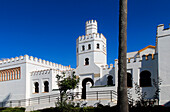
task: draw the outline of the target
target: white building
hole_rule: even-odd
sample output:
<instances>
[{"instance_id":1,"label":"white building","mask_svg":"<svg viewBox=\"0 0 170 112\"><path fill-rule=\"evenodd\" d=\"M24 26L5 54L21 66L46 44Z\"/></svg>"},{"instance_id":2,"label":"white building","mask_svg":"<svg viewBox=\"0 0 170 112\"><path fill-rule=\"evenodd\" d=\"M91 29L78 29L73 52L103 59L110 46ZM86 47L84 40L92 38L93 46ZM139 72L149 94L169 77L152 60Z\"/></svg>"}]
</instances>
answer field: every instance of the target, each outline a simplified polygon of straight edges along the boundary
<instances>
[{"instance_id":1,"label":"white building","mask_svg":"<svg viewBox=\"0 0 170 112\"><path fill-rule=\"evenodd\" d=\"M88 95L86 95L86 92L106 91L111 90L109 91L115 92L117 91L118 81L117 83L118 71L118 61L116 58L114 68L112 64L107 65L107 46L106 39L103 34L98 33L97 20L91 20L86 22L86 31L85 35L79 36L76 41L76 47L77 65L76 69L73 69L68 66L64 66L30 56L27 55L0 61L0 102L3 104L0 106L9 106L6 102L14 100L18 101L22 99L27 99L36 98L49 95L49 102L51 102L50 96L58 92L52 90L58 89L56 76L57 74L62 75L62 71L66 73L66 76L70 75L74 70L76 74L80 78L80 82L77 88L74 92L78 92L83 93L78 95L77 99L89 99ZM170 61L169 56L170 58L170 29L164 29L164 25L159 25L157 29L157 38L156 47L150 45L138 51L127 53L127 66L128 82L128 86L133 98L136 99L137 95L135 92L135 84L139 85L143 94L146 92L145 99L154 99L157 88L154 83L159 81L161 78L162 84L158 86L160 86L160 92L158 98L161 105L169 101L170 97L169 95L170 93L170 76L168 75L170 72L170 67L169 65ZM97 93L97 100L103 100L103 102L105 98L105 103L109 103L106 101L111 97L108 95L98 98L98 92ZM112 94L110 103L116 103L116 97L112 99ZM25 106L31 106L29 102L25 101ZM40 100L38 98L38 105ZM93 98L93 103L95 102ZM52 102L54 107L54 102Z\"/></svg>"},{"instance_id":2,"label":"white building","mask_svg":"<svg viewBox=\"0 0 170 112\"><path fill-rule=\"evenodd\" d=\"M111 80L113 80L111 85L115 84L114 80L112 78L114 78L114 71L112 63L108 69L107 60L106 43L106 39L103 34L99 34L97 28L97 24L96 20L86 21L86 34L82 36L79 36L77 40L76 39L76 44L77 54L76 52L77 60L77 65L76 72L78 76L79 74L80 80L80 88L82 88L82 92L85 93L86 89L86 83L90 81L92 86L96 86L107 85L107 77L109 76L111 77ZM93 90L92 88L91 90ZM80 90L81 92L81 89ZM84 99L84 96L83 97Z\"/></svg>"},{"instance_id":3,"label":"white building","mask_svg":"<svg viewBox=\"0 0 170 112\"><path fill-rule=\"evenodd\" d=\"M64 66L60 64L56 64L51 62L36 58L35 56L35 58L31 56L25 55L26 56L22 56L4 60L0 61L0 102L2 102L1 106L7 105L6 104L6 102L13 100L21 100L28 99L40 96L48 95L53 94L53 89L57 89L58 88L57 83L56 74L62 75L63 70L64 71L68 73L67 74L73 70L68 66ZM13 104L13 106L18 106L17 104ZM26 103L28 102L23 102ZM29 104L24 104L27 105Z\"/></svg>"}]
</instances>

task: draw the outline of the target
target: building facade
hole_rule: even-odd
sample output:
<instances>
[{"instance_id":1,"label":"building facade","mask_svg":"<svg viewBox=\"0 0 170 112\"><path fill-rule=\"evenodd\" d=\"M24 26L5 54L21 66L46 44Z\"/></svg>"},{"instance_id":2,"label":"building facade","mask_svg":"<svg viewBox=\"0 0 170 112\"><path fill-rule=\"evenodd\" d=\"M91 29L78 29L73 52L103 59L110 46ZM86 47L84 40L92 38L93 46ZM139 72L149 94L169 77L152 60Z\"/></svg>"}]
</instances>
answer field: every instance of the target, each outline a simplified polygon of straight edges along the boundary
<instances>
[{"instance_id":1,"label":"building facade","mask_svg":"<svg viewBox=\"0 0 170 112\"><path fill-rule=\"evenodd\" d=\"M116 92L118 85L118 61L119 60L115 59L115 64L107 65L107 44L105 36L101 33L98 33L98 28L96 20L91 20L86 22L85 35L79 36L76 41L76 49L77 67L74 69L69 66L65 66L29 56L27 55L9 59L1 60L0 63L0 102L6 102L12 100L17 100L34 98L36 97L54 94L58 88L57 82L56 75L60 75L64 72L66 73L66 77L72 74L73 70L79 79L80 77L80 82L76 89L71 92L78 92L82 93L78 95L77 99L88 99L87 92L110 90ZM164 29L164 25L158 25L157 30L156 47L150 45L138 51L127 53L127 79L128 90L131 94L133 99L137 99L136 86L139 86L141 92L144 96L145 99L158 99L159 103L163 104L169 101L170 78L169 74L170 70L169 64L170 60L170 49L169 45L170 41L170 29ZM161 89L159 95L155 96L157 89ZM117 100L115 97L114 101L115 105ZM159 85L160 79L163 83Z\"/></svg>"},{"instance_id":2,"label":"building facade","mask_svg":"<svg viewBox=\"0 0 170 112\"><path fill-rule=\"evenodd\" d=\"M53 93L52 89L57 89L56 74L60 74L61 75L63 71L66 71L68 75L69 73L69 71L73 70L69 67L71 66L65 66L40 59L32 57L33 56L24 55L26 56L22 56L9 59L0 61L0 100L1 102L5 102L9 100L14 100L27 99L35 97L42 95L48 95Z\"/></svg>"}]
</instances>

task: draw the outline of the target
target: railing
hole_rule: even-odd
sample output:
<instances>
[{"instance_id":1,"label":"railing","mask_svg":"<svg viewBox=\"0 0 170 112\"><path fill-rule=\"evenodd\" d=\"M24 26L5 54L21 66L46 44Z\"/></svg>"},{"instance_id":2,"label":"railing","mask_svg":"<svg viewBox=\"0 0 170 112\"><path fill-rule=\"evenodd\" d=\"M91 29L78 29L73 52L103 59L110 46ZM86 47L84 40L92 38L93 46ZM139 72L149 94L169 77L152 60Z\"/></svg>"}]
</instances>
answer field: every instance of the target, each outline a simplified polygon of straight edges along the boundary
<instances>
[{"instance_id":1,"label":"railing","mask_svg":"<svg viewBox=\"0 0 170 112\"><path fill-rule=\"evenodd\" d=\"M31 106L37 104L47 103L56 102L59 100L59 96L61 95L57 94L51 94L53 95L48 95L44 96L36 97L28 99L14 100L7 101L3 102L0 102L0 107L22 107Z\"/></svg>"},{"instance_id":2,"label":"railing","mask_svg":"<svg viewBox=\"0 0 170 112\"><path fill-rule=\"evenodd\" d=\"M111 90L108 90L104 91L90 91L86 93L87 100L93 99L91 100L111 100L112 102L113 99L117 99L117 93L115 91Z\"/></svg>"},{"instance_id":3,"label":"railing","mask_svg":"<svg viewBox=\"0 0 170 112\"><path fill-rule=\"evenodd\" d=\"M46 104L55 103L60 101L60 94L51 94L53 95L48 95L44 96L36 97L28 99L14 100L7 101L3 102L0 102L0 107L23 107L37 105L42 104ZM106 90L104 91L90 91L86 92L87 99L85 100L89 101L94 100L98 100L102 101L103 100L107 100L112 102L113 100L117 100L117 93L115 91L111 90ZM67 93L68 101L77 101L81 100L81 97L82 93L80 92L69 92L71 93Z\"/></svg>"}]
</instances>

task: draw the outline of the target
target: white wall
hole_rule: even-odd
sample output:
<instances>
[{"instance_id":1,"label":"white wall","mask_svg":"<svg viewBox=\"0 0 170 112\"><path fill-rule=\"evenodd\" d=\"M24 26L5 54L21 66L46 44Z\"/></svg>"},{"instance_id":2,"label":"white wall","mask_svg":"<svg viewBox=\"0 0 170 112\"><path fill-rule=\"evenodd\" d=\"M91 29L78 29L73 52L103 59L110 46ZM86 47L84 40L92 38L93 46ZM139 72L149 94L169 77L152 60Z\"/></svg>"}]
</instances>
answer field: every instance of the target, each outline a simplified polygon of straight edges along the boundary
<instances>
[{"instance_id":1,"label":"white wall","mask_svg":"<svg viewBox=\"0 0 170 112\"><path fill-rule=\"evenodd\" d=\"M146 92L146 94L145 98L148 99L153 98L155 91L155 87L153 85L153 79L157 79L157 74L158 76L157 69L158 71L157 66L157 55L154 55L154 59L152 59L152 55L151 54L153 54L155 50L151 48L151 49L149 48L147 49L143 50L145 51L140 52L140 54L136 54L139 52L136 52L128 53L128 58L132 57L131 58L129 61L127 58L127 72L132 74L132 82L133 86L132 88L128 88L128 89L131 93L133 98L136 99L137 99L138 96L137 95L135 92L135 84L133 83L137 83L139 85L140 74L142 71L149 70L147 71L151 72L151 78L152 86L150 87L141 87L141 92ZM115 74L116 80L115 78L116 84L116 88L118 85L118 60L115 60ZM150 54L147 58L147 60L146 61L146 56L141 57L143 56L141 55L144 55L145 53L146 55ZM130 56L135 56L133 57Z\"/></svg>"},{"instance_id":2,"label":"white wall","mask_svg":"<svg viewBox=\"0 0 170 112\"><path fill-rule=\"evenodd\" d=\"M169 47L170 41L170 29L164 29L164 25L160 25L157 27L157 31L158 45L158 58L159 76L162 81L162 84L160 86L160 103L161 105L164 104L169 101L170 97L170 74L169 76L170 72L170 45Z\"/></svg>"},{"instance_id":3,"label":"white wall","mask_svg":"<svg viewBox=\"0 0 170 112\"><path fill-rule=\"evenodd\" d=\"M17 57L14 59L15 58L8 59L1 61L0 59L0 70L4 70L13 68L20 67L21 73L21 78L16 80L0 81L0 102L6 99L7 100L16 100L27 99L33 97L35 97L52 93L52 86L55 90L56 86L55 77L57 73L57 70L61 75L61 71L67 71L72 70L70 67L56 64L51 62L36 58L26 55L24 56ZM43 88L43 81L48 80L49 82L50 91L49 93L45 93L43 94L43 90L39 90L41 94L33 94L33 82L36 81L37 79L40 83L41 89ZM44 71L47 70L51 70L49 75L39 75L31 76L32 71L37 72Z\"/></svg>"},{"instance_id":4,"label":"white wall","mask_svg":"<svg viewBox=\"0 0 170 112\"><path fill-rule=\"evenodd\" d=\"M14 59L12 57L12 59L7 61L7 60L2 61L0 65L0 70L12 69L13 68L20 67L21 74L21 78L16 80L0 81L0 102L11 100L16 100L25 99L26 97L26 74L25 76L26 70L26 60L22 57L23 58L18 58L18 57Z\"/></svg>"}]
</instances>

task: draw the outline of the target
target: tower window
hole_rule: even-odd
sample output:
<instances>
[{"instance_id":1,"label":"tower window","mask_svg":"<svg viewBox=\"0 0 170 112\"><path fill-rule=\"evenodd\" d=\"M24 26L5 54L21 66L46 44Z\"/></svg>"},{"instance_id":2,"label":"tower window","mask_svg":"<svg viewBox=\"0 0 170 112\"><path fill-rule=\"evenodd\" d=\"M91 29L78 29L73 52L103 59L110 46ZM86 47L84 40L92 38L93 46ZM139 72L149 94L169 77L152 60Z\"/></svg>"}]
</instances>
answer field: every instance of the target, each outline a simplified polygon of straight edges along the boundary
<instances>
[{"instance_id":1,"label":"tower window","mask_svg":"<svg viewBox=\"0 0 170 112\"><path fill-rule=\"evenodd\" d=\"M77 54L78 52L78 47L77 49Z\"/></svg>"},{"instance_id":2,"label":"tower window","mask_svg":"<svg viewBox=\"0 0 170 112\"><path fill-rule=\"evenodd\" d=\"M98 42L97 47L97 49L100 49L100 44Z\"/></svg>"},{"instance_id":3,"label":"tower window","mask_svg":"<svg viewBox=\"0 0 170 112\"><path fill-rule=\"evenodd\" d=\"M88 44L88 48L90 51L91 47L91 44Z\"/></svg>"},{"instance_id":4,"label":"tower window","mask_svg":"<svg viewBox=\"0 0 170 112\"><path fill-rule=\"evenodd\" d=\"M85 61L85 65L89 65L89 58L86 58Z\"/></svg>"},{"instance_id":5,"label":"tower window","mask_svg":"<svg viewBox=\"0 0 170 112\"><path fill-rule=\"evenodd\" d=\"M44 92L49 92L49 83L50 82L46 81L44 83Z\"/></svg>"},{"instance_id":6,"label":"tower window","mask_svg":"<svg viewBox=\"0 0 170 112\"><path fill-rule=\"evenodd\" d=\"M82 49L83 52L85 50L85 46L83 44Z\"/></svg>"}]
</instances>

